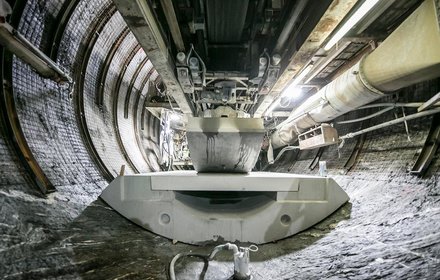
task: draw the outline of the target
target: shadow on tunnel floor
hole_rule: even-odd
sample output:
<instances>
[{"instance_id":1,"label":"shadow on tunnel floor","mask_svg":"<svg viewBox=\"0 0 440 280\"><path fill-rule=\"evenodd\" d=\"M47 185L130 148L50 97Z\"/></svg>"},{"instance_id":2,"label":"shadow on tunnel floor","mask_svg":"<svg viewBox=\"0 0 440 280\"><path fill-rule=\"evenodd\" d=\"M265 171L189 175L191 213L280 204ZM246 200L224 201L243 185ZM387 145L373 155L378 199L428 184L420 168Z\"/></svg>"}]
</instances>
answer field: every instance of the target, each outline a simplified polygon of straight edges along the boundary
<instances>
[{"instance_id":1,"label":"shadow on tunnel floor","mask_svg":"<svg viewBox=\"0 0 440 280\"><path fill-rule=\"evenodd\" d=\"M169 263L173 256L179 253L191 251L195 253L208 254L218 242L201 246L197 246L180 243L175 244L170 240L154 234L129 221L111 208L99 198L86 208L67 228L62 230L60 239L65 242L59 246L69 246L73 252L72 266L74 264L76 274L83 279L167 279L167 271ZM262 262L277 258L281 258L306 248L325 236L335 228L339 222L350 218L352 203L346 203L327 218L310 228L291 237L272 243L260 245L258 253L251 253L251 262ZM180 273L179 279L194 279L201 271L204 264L201 260L190 258L183 258L176 266L176 271ZM228 279L233 271L233 260L231 252L221 252L215 257L216 264L212 271L221 279Z\"/></svg>"}]
</instances>

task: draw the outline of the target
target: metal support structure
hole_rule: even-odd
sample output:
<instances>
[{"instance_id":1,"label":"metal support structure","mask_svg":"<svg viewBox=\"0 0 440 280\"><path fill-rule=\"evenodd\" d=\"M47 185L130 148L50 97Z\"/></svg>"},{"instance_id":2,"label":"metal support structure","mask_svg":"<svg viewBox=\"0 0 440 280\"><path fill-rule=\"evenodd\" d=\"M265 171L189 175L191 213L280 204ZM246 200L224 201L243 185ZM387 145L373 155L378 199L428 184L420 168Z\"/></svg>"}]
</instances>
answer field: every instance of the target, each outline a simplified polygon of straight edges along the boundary
<instances>
[{"instance_id":1,"label":"metal support structure","mask_svg":"<svg viewBox=\"0 0 440 280\"><path fill-rule=\"evenodd\" d=\"M437 150L440 143L440 114L438 114L433 117L430 130L423 147L421 152L418 157L411 170L410 173L415 175L422 176L427 170Z\"/></svg>"},{"instance_id":2,"label":"metal support structure","mask_svg":"<svg viewBox=\"0 0 440 280\"><path fill-rule=\"evenodd\" d=\"M359 0L334 0L330 5L315 27L307 38L304 43L293 56L289 59L289 63L286 67L271 90L266 96L261 96L262 100L255 108L254 117L261 117L273 102L306 64L312 55L316 53L329 35L336 29L338 25L358 1Z\"/></svg>"},{"instance_id":3,"label":"metal support structure","mask_svg":"<svg viewBox=\"0 0 440 280\"><path fill-rule=\"evenodd\" d=\"M275 45L273 53L283 53L282 49L289 37L301 14L309 1L307 0L298 0L296 4L292 10L290 16L289 14L289 18L284 26L282 31L279 36Z\"/></svg>"},{"instance_id":4,"label":"metal support structure","mask_svg":"<svg viewBox=\"0 0 440 280\"><path fill-rule=\"evenodd\" d=\"M440 99L440 92L438 93L432 97L427 101L424 103L419 107L418 107L417 111L420 112L430 108L436 105L436 104Z\"/></svg>"},{"instance_id":5,"label":"metal support structure","mask_svg":"<svg viewBox=\"0 0 440 280\"><path fill-rule=\"evenodd\" d=\"M111 48L109 52L108 52L98 75L98 81L96 91L95 102L99 107L103 106L104 100L104 95L105 83L111 64L112 61L115 55L121 44L129 33L130 31L127 26L122 32Z\"/></svg>"},{"instance_id":6,"label":"metal support structure","mask_svg":"<svg viewBox=\"0 0 440 280\"><path fill-rule=\"evenodd\" d=\"M351 41L347 40L340 40L342 41L338 44L338 48L334 48L329 54L324 57L323 57L316 62L314 64L312 71L306 76L307 78L306 82L310 81L324 69L337 57L351 44Z\"/></svg>"},{"instance_id":7,"label":"metal support structure","mask_svg":"<svg viewBox=\"0 0 440 280\"><path fill-rule=\"evenodd\" d=\"M178 52L183 51L185 51L184 43L182 37L177 19L174 9L172 0L160 0L161 5L167 21L173 40L176 46Z\"/></svg>"},{"instance_id":8,"label":"metal support structure","mask_svg":"<svg viewBox=\"0 0 440 280\"><path fill-rule=\"evenodd\" d=\"M48 32L48 36L51 36L49 42L52 42L50 49L46 52L52 60L56 61L58 53L58 48L62 39L65 30L71 16L75 10L80 0L73 0L69 1L64 2L59 14L57 16L56 25L50 27L51 31Z\"/></svg>"},{"instance_id":9,"label":"metal support structure","mask_svg":"<svg viewBox=\"0 0 440 280\"><path fill-rule=\"evenodd\" d=\"M4 121L6 126L7 134L11 136L12 144L14 147L17 154L34 183L35 183L43 194L47 194L56 191L55 188L39 165L32 152L28 144L25 136L21 128L15 105L14 97L12 92L11 83L11 73L8 74L8 78L4 77L6 73L0 73L3 81L0 91L1 100L0 103L3 116L1 117ZM3 72L3 69L8 69L12 70L12 54L7 54L3 51L2 57L3 65L0 71Z\"/></svg>"},{"instance_id":10,"label":"metal support structure","mask_svg":"<svg viewBox=\"0 0 440 280\"><path fill-rule=\"evenodd\" d=\"M323 153L325 149L325 147L320 147L317 151L315 156L311 163L310 162L309 168L310 170L314 170L318 164Z\"/></svg>"},{"instance_id":11,"label":"metal support structure","mask_svg":"<svg viewBox=\"0 0 440 280\"><path fill-rule=\"evenodd\" d=\"M102 20L94 23L91 27L93 31L84 39L82 46L84 45L83 56L78 58L77 64L80 65L80 71L76 71L77 77L74 79L77 81L75 89L74 102L80 133L85 142L86 148L106 180L111 181L114 177L100 157L98 152L95 148L89 132L85 115L84 98L84 91L85 75L90 56L94 46L99 37L99 35L108 21ZM110 5L103 10L103 14L112 14L116 12L116 10L113 5Z\"/></svg>"},{"instance_id":12,"label":"metal support structure","mask_svg":"<svg viewBox=\"0 0 440 280\"><path fill-rule=\"evenodd\" d=\"M142 71L147 62L149 61L148 56L146 56L143 60L138 66L130 81L125 98L124 105L124 118L127 119L128 117L129 106L130 102L131 94L133 90L134 85L139 75Z\"/></svg>"},{"instance_id":13,"label":"metal support structure","mask_svg":"<svg viewBox=\"0 0 440 280\"><path fill-rule=\"evenodd\" d=\"M2 115L0 118L4 123L5 132L9 137L6 138L10 145L13 147L14 151L22 163L27 175L31 178L31 180L41 192L45 195L56 191L55 187L50 181L47 176L38 163L29 146L20 124L19 118L16 111L14 95L12 91L12 65L13 57L12 53L0 46L0 55L1 59L0 76L2 83L0 87L0 112ZM16 1L10 21L13 27L17 27L19 23L22 13L26 4L26 1Z\"/></svg>"},{"instance_id":14,"label":"metal support structure","mask_svg":"<svg viewBox=\"0 0 440 280\"><path fill-rule=\"evenodd\" d=\"M344 165L344 170L345 168L346 172L350 171L355 165L361 152L365 141L366 135L367 134L362 134L357 140L357 141L353 150L350 156Z\"/></svg>"},{"instance_id":15,"label":"metal support structure","mask_svg":"<svg viewBox=\"0 0 440 280\"><path fill-rule=\"evenodd\" d=\"M148 99L149 98L145 98L145 101L144 99L141 115L141 130L144 130L145 128L145 115L147 110L146 106Z\"/></svg>"},{"instance_id":16,"label":"metal support structure","mask_svg":"<svg viewBox=\"0 0 440 280\"><path fill-rule=\"evenodd\" d=\"M0 44L4 46L8 50L27 63L40 75L45 78L49 78L57 82L67 82L71 83L73 82L69 75L59 68L59 66L41 51L31 43L15 29L7 23L0 23Z\"/></svg>"},{"instance_id":17,"label":"metal support structure","mask_svg":"<svg viewBox=\"0 0 440 280\"><path fill-rule=\"evenodd\" d=\"M337 117L380 98L384 96L384 92L393 91L420 82L435 78L440 76L440 39L439 24L436 12L436 4L434 0L425 0L420 7L416 10L377 48L317 93L309 98L291 113L290 117L279 125L271 138L273 147L278 148L295 142L298 134L307 129L323 122L329 122Z\"/></svg>"},{"instance_id":18,"label":"metal support structure","mask_svg":"<svg viewBox=\"0 0 440 280\"><path fill-rule=\"evenodd\" d=\"M193 115L194 109L189 97L185 95L175 75L174 70L175 69L172 56L169 54L167 45L161 33L160 28L157 24L152 9L147 1L139 0L128 1L122 0L114 0L114 2L130 29L133 33L158 72L160 74L169 94L174 98L183 113Z\"/></svg>"},{"instance_id":19,"label":"metal support structure","mask_svg":"<svg viewBox=\"0 0 440 280\"><path fill-rule=\"evenodd\" d=\"M137 44L130 52L128 56L125 60L123 70L119 73L115 87L114 92L114 97L112 109L113 113L113 119L112 121L117 141L122 153L124 158L133 170L137 173L140 173L131 159L126 150L120 134L119 126L118 121L118 102L120 90L127 68L128 65L133 58L140 49L141 47Z\"/></svg>"},{"instance_id":20,"label":"metal support structure","mask_svg":"<svg viewBox=\"0 0 440 280\"><path fill-rule=\"evenodd\" d=\"M201 244L218 240L248 242L259 244L275 241L297 233L317 223L335 211L350 198L332 178L265 172L258 172L245 174L211 173L197 173L193 171L172 171L123 176L118 176L100 195L109 205L121 214L139 225L155 233L174 240L192 244Z\"/></svg>"},{"instance_id":21,"label":"metal support structure","mask_svg":"<svg viewBox=\"0 0 440 280\"><path fill-rule=\"evenodd\" d=\"M133 106L133 114L134 112L133 120L133 124L135 135L136 142L143 157L145 162L149 162L148 156L145 150L142 145L140 137L141 131L139 130L138 111L140 101L142 93L146 85L148 85L147 93L142 104L141 111L141 121L140 119L141 126L141 130L143 130L143 125L145 114L145 103L148 99L153 91L151 89L153 88L153 84L154 83L150 82L151 74L155 71L154 66L142 80L140 89L137 91L137 95L136 100ZM154 90L156 90L155 88L154 86Z\"/></svg>"}]
</instances>

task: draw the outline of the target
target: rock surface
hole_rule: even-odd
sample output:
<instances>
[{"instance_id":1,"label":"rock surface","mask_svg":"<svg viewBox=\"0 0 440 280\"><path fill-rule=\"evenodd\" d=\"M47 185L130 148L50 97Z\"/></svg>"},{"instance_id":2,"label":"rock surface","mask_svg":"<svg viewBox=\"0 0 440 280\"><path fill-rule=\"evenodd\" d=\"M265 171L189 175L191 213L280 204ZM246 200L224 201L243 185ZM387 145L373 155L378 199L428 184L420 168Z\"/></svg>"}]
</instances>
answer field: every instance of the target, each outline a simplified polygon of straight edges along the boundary
<instances>
[{"instance_id":1,"label":"rock surface","mask_svg":"<svg viewBox=\"0 0 440 280\"><path fill-rule=\"evenodd\" d=\"M335 176L336 181L349 193L350 201L327 219L311 228L293 237L274 243L259 246L259 251L251 254L251 268L255 279L440 279L440 187L435 176L427 181L411 177L372 181L345 176ZM2 231L2 240L12 244L0 250L0 260L4 264L0 270L3 279L29 279L48 278L71 279L167 279L167 265L176 253L192 251L198 253L208 254L213 246L199 247L178 243L173 245L172 241L152 234L129 222L98 199L91 204L77 217L70 222L60 221L56 214L76 208L59 198L50 201L32 200L33 207L25 202L29 197L13 191L4 191L2 195L2 213L14 198L22 197L18 201L23 208L27 205L28 212L14 215L11 204L9 224L2 224L2 229L12 228L18 223L27 229L14 236L14 232ZM209 265L205 279L228 279L233 273L232 255L222 251ZM202 270L203 264L199 259L186 258L176 264L177 279L197 279ZM51 211L60 207L66 207L61 212Z\"/></svg>"}]
</instances>

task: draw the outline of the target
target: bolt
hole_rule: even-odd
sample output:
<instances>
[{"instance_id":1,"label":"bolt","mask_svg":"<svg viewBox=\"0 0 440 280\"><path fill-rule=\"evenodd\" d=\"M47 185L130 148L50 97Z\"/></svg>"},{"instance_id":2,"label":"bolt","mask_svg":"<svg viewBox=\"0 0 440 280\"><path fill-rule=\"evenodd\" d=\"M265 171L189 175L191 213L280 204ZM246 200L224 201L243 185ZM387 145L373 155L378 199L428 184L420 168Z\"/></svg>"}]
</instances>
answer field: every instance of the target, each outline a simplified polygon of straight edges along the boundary
<instances>
[{"instance_id":1,"label":"bolt","mask_svg":"<svg viewBox=\"0 0 440 280\"><path fill-rule=\"evenodd\" d=\"M272 63L273 65L277 65L279 64L281 60L281 56L278 54L274 54L272 57Z\"/></svg>"},{"instance_id":2,"label":"bolt","mask_svg":"<svg viewBox=\"0 0 440 280\"><path fill-rule=\"evenodd\" d=\"M190 64L191 66L198 67L199 63L198 59L195 57L191 57L189 63L190 61Z\"/></svg>"},{"instance_id":3,"label":"bolt","mask_svg":"<svg viewBox=\"0 0 440 280\"><path fill-rule=\"evenodd\" d=\"M179 52L177 55L177 60L178 62L183 64L185 61L186 56L183 52Z\"/></svg>"}]
</instances>

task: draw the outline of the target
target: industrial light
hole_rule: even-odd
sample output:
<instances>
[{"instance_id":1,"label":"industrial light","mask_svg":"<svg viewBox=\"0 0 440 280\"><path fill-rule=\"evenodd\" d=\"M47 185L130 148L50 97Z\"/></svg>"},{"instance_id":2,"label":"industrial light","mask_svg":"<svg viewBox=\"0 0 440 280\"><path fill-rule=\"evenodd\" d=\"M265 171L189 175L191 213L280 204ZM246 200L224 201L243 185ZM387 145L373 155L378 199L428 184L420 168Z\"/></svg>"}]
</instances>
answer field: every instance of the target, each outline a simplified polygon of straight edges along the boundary
<instances>
[{"instance_id":1,"label":"industrial light","mask_svg":"<svg viewBox=\"0 0 440 280\"><path fill-rule=\"evenodd\" d=\"M280 102L280 98L285 96L291 92L298 93L298 90L296 90L297 85L301 82L308 73L312 70L313 66L313 64L309 64L289 85L289 86L285 88L281 95L275 100L265 113L265 116L269 116L272 111L278 106Z\"/></svg>"},{"instance_id":2,"label":"industrial light","mask_svg":"<svg viewBox=\"0 0 440 280\"><path fill-rule=\"evenodd\" d=\"M297 100L301 98L300 97L304 94L303 93L302 87L296 87L292 90L292 94L291 96L293 100Z\"/></svg>"},{"instance_id":3,"label":"industrial light","mask_svg":"<svg viewBox=\"0 0 440 280\"><path fill-rule=\"evenodd\" d=\"M297 86L312 69L313 68L313 64L309 64L293 81L294 82L290 83L288 87L283 91L282 96L285 96L294 90Z\"/></svg>"},{"instance_id":4,"label":"industrial light","mask_svg":"<svg viewBox=\"0 0 440 280\"><path fill-rule=\"evenodd\" d=\"M356 24L376 5L379 1L380 0L366 0L356 11L350 18L336 33L328 42L323 49L327 51L329 50Z\"/></svg>"}]
</instances>

